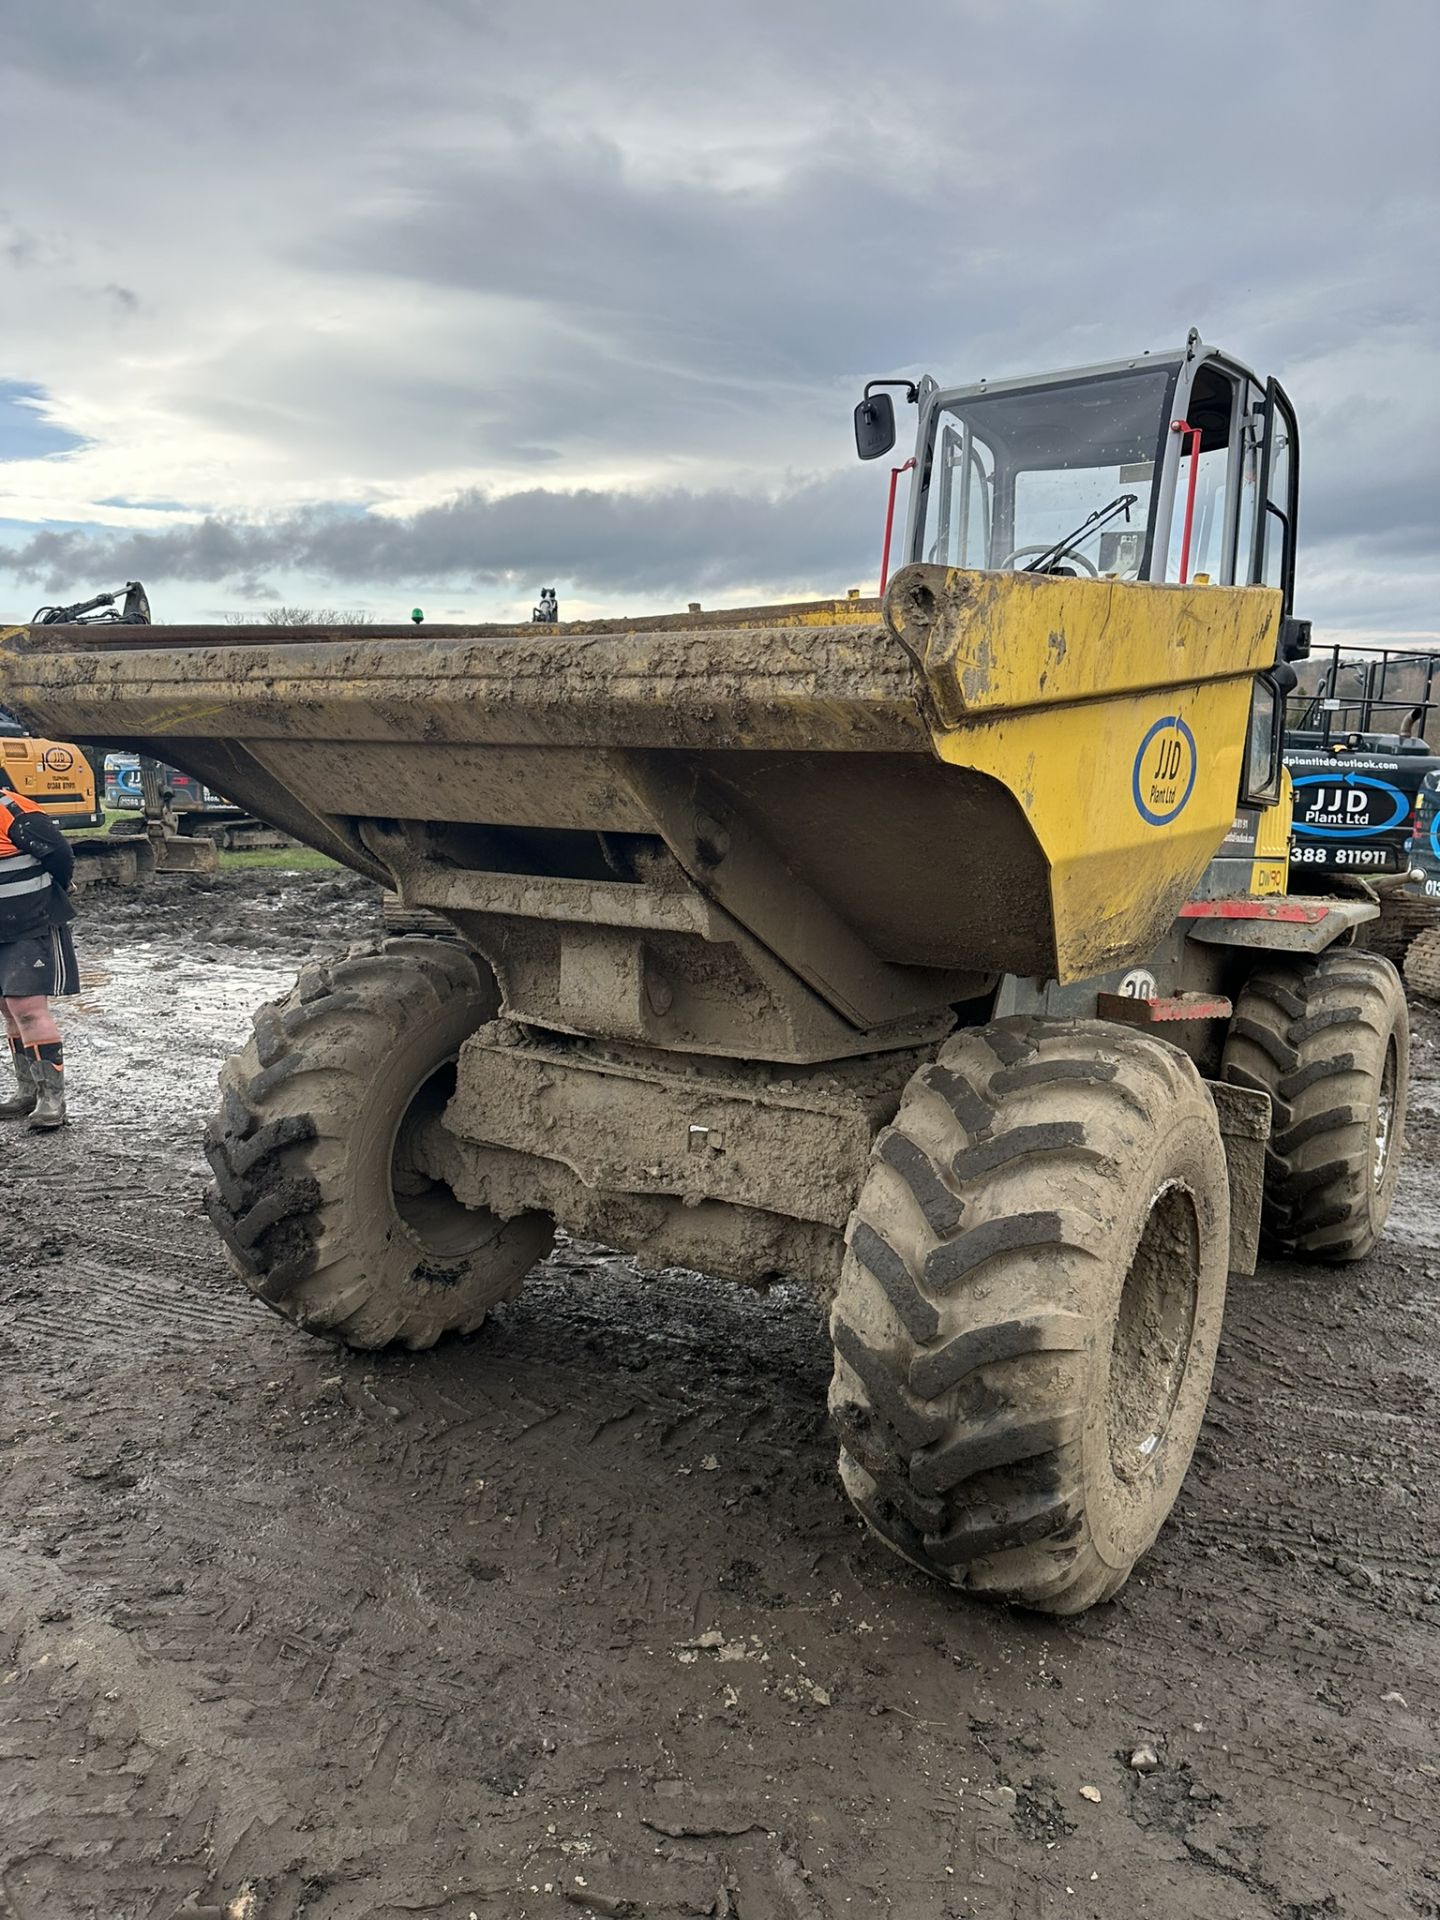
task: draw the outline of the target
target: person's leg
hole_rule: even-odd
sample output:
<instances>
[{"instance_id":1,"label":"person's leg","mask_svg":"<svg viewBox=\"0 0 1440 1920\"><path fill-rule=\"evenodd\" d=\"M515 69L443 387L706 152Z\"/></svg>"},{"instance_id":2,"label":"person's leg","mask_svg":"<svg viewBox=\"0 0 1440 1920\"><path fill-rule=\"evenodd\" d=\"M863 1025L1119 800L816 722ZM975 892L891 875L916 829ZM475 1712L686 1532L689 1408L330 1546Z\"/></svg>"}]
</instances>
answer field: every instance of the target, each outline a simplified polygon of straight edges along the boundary
<instances>
[{"instance_id":1,"label":"person's leg","mask_svg":"<svg viewBox=\"0 0 1440 1920\"><path fill-rule=\"evenodd\" d=\"M35 1110L38 1096L35 1078L19 1023L13 1014L8 1000L0 997L0 1012L16 1084L16 1091L12 1094L0 1093L0 1119L18 1119L26 1117Z\"/></svg>"},{"instance_id":2,"label":"person's leg","mask_svg":"<svg viewBox=\"0 0 1440 1920\"><path fill-rule=\"evenodd\" d=\"M60 1043L61 1035L46 996L38 995L22 998L11 998L4 1003L8 1025L33 1052L36 1047Z\"/></svg>"},{"instance_id":3,"label":"person's leg","mask_svg":"<svg viewBox=\"0 0 1440 1920\"><path fill-rule=\"evenodd\" d=\"M64 1125L66 1118L64 1088L64 1059L60 1031L51 1012L47 996L12 997L6 1004L10 1016L18 1027L21 1041L28 1055L37 1090L37 1103L28 1123L32 1128L45 1129Z\"/></svg>"}]
</instances>

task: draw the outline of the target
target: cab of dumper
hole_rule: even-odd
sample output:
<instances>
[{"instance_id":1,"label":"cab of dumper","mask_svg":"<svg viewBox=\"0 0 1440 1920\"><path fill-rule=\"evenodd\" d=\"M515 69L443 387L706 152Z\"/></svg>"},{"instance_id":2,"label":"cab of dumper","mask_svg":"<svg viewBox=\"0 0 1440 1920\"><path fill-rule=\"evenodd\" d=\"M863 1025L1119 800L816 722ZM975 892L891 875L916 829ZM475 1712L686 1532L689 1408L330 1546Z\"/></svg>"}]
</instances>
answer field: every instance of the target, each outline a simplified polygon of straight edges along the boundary
<instances>
[{"instance_id":1,"label":"cab of dumper","mask_svg":"<svg viewBox=\"0 0 1440 1920\"><path fill-rule=\"evenodd\" d=\"M932 379L871 382L856 412L857 451L863 459L876 459L895 446L898 428L889 387L901 386L918 410L904 556L909 562L1144 581L1276 587L1292 610L1298 494L1298 432L1294 410L1282 387L1202 342L1193 330L1182 353L1139 357L1052 374L945 388Z\"/></svg>"},{"instance_id":2,"label":"cab of dumper","mask_svg":"<svg viewBox=\"0 0 1440 1920\"><path fill-rule=\"evenodd\" d=\"M900 557L911 565L1107 582L1140 582L1181 587L1268 587L1282 596L1273 663L1254 680L1239 807L1264 811L1281 803L1286 698L1297 682L1292 663L1309 654L1310 626L1293 614L1299 459L1296 414L1282 386L1201 341L1193 329L1182 352L1138 357L1044 375L944 388L931 377L871 381L854 415L859 457L877 459L896 445L894 387L917 409L915 452L892 471L881 566L882 593L891 569L896 488L903 473L914 473ZM1158 742L1179 770L1190 756L1182 734Z\"/></svg>"}]
</instances>

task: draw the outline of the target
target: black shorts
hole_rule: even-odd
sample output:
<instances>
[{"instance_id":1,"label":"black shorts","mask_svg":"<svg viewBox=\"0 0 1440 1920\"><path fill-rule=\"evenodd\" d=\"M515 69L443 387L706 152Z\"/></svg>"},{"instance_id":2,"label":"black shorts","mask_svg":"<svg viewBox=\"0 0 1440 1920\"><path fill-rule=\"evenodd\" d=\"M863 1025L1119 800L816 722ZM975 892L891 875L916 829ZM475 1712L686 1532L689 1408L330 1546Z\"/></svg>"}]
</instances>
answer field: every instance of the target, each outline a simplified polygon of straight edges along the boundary
<instances>
[{"instance_id":1,"label":"black shorts","mask_svg":"<svg viewBox=\"0 0 1440 1920\"><path fill-rule=\"evenodd\" d=\"M70 928L65 925L43 930L0 945L0 999L19 999L36 996L59 997L76 995L79 990L79 971Z\"/></svg>"}]
</instances>

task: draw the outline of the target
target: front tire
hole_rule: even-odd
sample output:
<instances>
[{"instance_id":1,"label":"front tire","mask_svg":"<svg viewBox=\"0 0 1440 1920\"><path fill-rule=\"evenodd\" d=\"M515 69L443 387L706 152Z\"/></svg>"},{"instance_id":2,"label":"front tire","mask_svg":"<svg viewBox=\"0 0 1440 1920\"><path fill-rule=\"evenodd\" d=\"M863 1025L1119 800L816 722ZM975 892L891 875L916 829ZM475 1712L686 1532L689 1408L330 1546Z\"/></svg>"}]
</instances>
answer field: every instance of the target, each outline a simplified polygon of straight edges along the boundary
<instances>
[{"instance_id":1,"label":"front tire","mask_svg":"<svg viewBox=\"0 0 1440 1920\"><path fill-rule=\"evenodd\" d=\"M1261 1229L1268 1249L1282 1256L1325 1262L1348 1262L1368 1256L1383 1231L1394 1195L1402 1153L1409 1078L1409 1022L1403 988L1391 962L1363 949L1334 949L1313 959L1268 961L1251 976L1238 1000L1224 1050L1223 1078L1271 1097L1272 1130L1267 1149Z\"/></svg>"},{"instance_id":2,"label":"front tire","mask_svg":"<svg viewBox=\"0 0 1440 1920\"><path fill-rule=\"evenodd\" d=\"M215 1177L206 1208L246 1285L275 1310L307 1330L359 1347L428 1347L444 1334L472 1332L549 1250L554 1234L548 1217L532 1212L510 1220L462 1205L448 1188L424 1175L412 1150L417 1131L440 1111L454 1086L454 1061L465 1039L498 1011L498 990L485 964L455 942L415 939L387 941L378 952L306 969L287 998L257 1011L253 1038L221 1073L222 1108L207 1130L205 1150Z\"/></svg>"},{"instance_id":3,"label":"front tire","mask_svg":"<svg viewBox=\"0 0 1440 1920\"><path fill-rule=\"evenodd\" d=\"M880 1134L853 1218L831 1322L836 1358L829 1404L841 1442L840 1472L854 1505L883 1542L925 1571L968 1591L1064 1615L1114 1595L1158 1532L1181 1486L1205 1410L1222 1317L1228 1262L1230 1190L1214 1106L1189 1059L1170 1047L1103 1022L1019 1019L957 1035L910 1081L894 1125Z\"/></svg>"}]
</instances>

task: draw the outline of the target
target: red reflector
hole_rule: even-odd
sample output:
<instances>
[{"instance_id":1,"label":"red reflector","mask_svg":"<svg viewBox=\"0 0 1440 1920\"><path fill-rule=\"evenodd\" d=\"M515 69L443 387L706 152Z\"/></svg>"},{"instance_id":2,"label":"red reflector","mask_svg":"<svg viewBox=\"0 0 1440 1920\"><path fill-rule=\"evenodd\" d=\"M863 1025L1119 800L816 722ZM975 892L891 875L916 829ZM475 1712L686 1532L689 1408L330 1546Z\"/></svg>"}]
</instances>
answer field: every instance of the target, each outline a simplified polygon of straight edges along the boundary
<instances>
[{"instance_id":1,"label":"red reflector","mask_svg":"<svg viewBox=\"0 0 1440 1920\"><path fill-rule=\"evenodd\" d=\"M1286 922L1314 924L1324 919L1329 909L1327 902L1302 900L1292 897L1248 897L1240 898L1189 901L1179 909L1179 918L1212 918L1242 920L1258 919Z\"/></svg>"},{"instance_id":2,"label":"red reflector","mask_svg":"<svg viewBox=\"0 0 1440 1920\"><path fill-rule=\"evenodd\" d=\"M1229 1019L1234 1011L1231 1001L1224 996L1193 992L1184 992L1169 996L1145 998L1106 993L1097 994L1097 1012L1100 1018L1138 1026L1146 1026L1192 1020Z\"/></svg>"}]
</instances>

